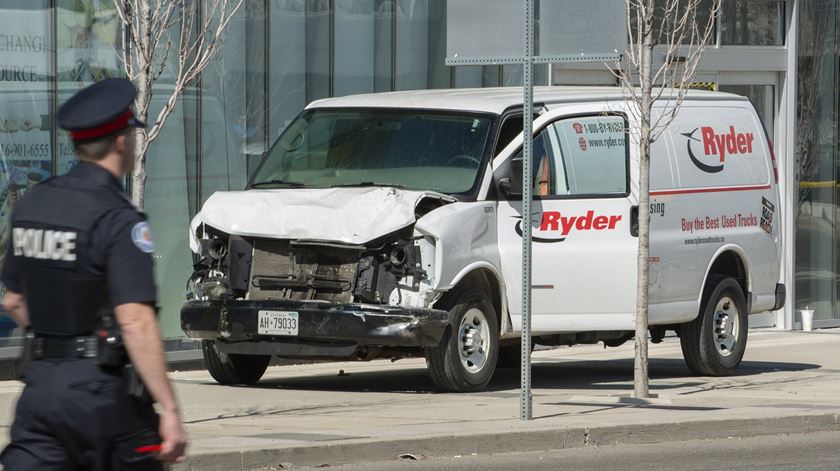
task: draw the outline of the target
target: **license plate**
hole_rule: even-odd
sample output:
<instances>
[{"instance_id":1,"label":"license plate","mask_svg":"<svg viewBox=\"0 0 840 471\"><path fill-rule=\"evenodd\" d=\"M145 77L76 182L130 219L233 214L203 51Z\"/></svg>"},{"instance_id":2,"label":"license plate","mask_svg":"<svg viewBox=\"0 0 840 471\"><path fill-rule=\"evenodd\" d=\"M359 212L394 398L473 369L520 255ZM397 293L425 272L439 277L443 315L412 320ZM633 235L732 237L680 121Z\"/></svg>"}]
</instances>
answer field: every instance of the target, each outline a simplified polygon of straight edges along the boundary
<instances>
[{"instance_id":1,"label":"license plate","mask_svg":"<svg viewBox=\"0 0 840 471\"><path fill-rule=\"evenodd\" d=\"M290 336L297 336L299 329L299 316L298 312L290 311L264 311L262 310L258 312L258 334Z\"/></svg>"}]
</instances>

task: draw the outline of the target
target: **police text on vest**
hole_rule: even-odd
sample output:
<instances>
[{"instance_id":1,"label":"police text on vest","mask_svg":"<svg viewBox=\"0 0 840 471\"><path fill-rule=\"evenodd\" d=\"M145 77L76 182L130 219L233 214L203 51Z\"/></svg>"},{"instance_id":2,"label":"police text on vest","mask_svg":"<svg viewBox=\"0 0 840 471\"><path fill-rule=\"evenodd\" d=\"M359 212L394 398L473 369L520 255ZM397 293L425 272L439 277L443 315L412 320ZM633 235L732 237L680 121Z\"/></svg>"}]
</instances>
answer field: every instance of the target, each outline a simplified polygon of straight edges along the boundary
<instances>
[{"instance_id":1,"label":"police text on vest","mask_svg":"<svg viewBox=\"0 0 840 471\"><path fill-rule=\"evenodd\" d=\"M76 261L76 253L75 253L77 233L61 231L26 228L13 228L14 255L37 259L48 260Z\"/></svg>"}]
</instances>

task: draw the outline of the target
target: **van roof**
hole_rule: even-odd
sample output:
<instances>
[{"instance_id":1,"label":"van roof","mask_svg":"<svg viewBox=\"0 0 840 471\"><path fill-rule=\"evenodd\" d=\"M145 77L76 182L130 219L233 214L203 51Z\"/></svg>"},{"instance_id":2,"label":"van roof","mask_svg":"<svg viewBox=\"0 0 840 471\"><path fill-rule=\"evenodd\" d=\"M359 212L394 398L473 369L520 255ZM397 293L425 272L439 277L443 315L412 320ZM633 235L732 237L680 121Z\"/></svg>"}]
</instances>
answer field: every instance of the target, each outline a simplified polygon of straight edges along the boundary
<instances>
[{"instance_id":1,"label":"van roof","mask_svg":"<svg viewBox=\"0 0 840 471\"><path fill-rule=\"evenodd\" d=\"M509 108L523 104L522 87L500 87L494 88L451 89L420 90L363 94L324 99L313 102L306 108L342 107L365 108L363 107L414 108L484 112L500 114ZM549 104L572 102L625 100L621 87L612 86L597 86L583 87L561 86L543 86L534 88L534 103ZM746 100L746 98L733 94L698 90L689 90L686 100L716 101L721 100Z\"/></svg>"}]
</instances>

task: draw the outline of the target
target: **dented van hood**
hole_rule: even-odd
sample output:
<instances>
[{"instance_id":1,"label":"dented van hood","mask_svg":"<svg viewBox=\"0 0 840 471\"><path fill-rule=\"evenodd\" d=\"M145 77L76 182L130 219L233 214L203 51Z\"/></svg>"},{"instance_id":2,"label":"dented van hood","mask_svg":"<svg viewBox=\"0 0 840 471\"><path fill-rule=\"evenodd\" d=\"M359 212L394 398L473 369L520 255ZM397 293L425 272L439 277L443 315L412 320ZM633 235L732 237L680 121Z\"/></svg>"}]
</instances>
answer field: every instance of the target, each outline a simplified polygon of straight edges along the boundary
<instances>
[{"instance_id":1,"label":"dented van hood","mask_svg":"<svg viewBox=\"0 0 840 471\"><path fill-rule=\"evenodd\" d=\"M203 223L229 234L254 237L284 239L296 239L328 241L359 245L408 226L415 222L415 206L426 197L446 202L457 201L450 196L430 191L413 191L384 187L365 187L361 188L292 189L251 190L235 192L217 192L208 199L191 225L191 246L198 243L194 239L195 229Z\"/></svg>"}]
</instances>

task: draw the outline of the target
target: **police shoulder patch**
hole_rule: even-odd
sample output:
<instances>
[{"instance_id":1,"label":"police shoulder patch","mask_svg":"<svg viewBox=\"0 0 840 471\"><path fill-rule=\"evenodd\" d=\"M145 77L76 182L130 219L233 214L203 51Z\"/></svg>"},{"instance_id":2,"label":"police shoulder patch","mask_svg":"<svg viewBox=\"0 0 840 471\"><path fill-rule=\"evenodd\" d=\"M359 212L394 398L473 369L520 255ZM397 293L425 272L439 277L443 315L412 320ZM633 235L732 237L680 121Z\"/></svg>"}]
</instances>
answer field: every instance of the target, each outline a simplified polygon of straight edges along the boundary
<instances>
[{"instance_id":1,"label":"police shoulder patch","mask_svg":"<svg viewBox=\"0 0 840 471\"><path fill-rule=\"evenodd\" d=\"M147 222L143 221L133 225L131 236L133 242L138 249L146 253L150 253L154 252L154 245L151 234L150 228Z\"/></svg>"}]
</instances>

